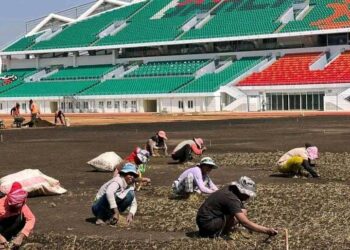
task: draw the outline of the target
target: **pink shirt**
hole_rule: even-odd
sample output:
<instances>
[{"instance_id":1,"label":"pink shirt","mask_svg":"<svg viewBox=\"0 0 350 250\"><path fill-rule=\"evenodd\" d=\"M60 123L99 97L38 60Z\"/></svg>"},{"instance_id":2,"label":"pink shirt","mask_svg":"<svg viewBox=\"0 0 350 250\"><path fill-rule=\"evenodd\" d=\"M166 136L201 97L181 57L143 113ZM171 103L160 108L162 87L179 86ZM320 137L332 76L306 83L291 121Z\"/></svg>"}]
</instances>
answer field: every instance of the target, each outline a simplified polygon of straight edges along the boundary
<instances>
[{"instance_id":1,"label":"pink shirt","mask_svg":"<svg viewBox=\"0 0 350 250\"><path fill-rule=\"evenodd\" d=\"M21 232L22 233L27 237L29 236L29 235L33 230L35 223L35 217L27 205L25 205L22 207L22 211L21 211L26 221L24 227ZM8 208L8 206L6 203L6 196L0 199L0 220L17 215L20 213L11 213Z\"/></svg>"}]
</instances>

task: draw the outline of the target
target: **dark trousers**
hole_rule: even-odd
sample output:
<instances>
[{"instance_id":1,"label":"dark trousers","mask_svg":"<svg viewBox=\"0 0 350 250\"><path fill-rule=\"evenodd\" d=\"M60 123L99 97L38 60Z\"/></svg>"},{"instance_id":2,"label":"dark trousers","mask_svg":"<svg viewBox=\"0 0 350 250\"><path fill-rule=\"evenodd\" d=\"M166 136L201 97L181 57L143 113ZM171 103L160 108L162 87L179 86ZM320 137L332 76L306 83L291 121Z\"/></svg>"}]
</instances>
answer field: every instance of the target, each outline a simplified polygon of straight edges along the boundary
<instances>
[{"instance_id":1,"label":"dark trousers","mask_svg":"<svg viewBox=\"0 0 350 250\"><path fill-rule=\"evenodd\" d=\"M308 160L304 160L302 164L303 168L307 171L313 176L311 177L319 177L319 176L316 171L315 171L313 167L309 162Z\"/></svg>"},{"instance_id":2,"label":"dark trousers","mask_svg":"<svg viewBox=\"0 0 350 250\"><path fill-rule=\"evenodd\" d=\"M211 220L206 222L202 222L197 216L196 221L197 225L199 229L199 233L200 237L208 238L212 238L219 237L221 234L224 228L226 223L225 218L214 218Z\"/></svg>"},{"instance_id":3,"label":"dark trousers","mask_svg":"<svg viewBox=\"0 0 350 250\"><path fill-rule=\"evenodd\" d=\"M23 228L25 224L25 220L22 214L21 214L14 216L10 217L0 220L0 234L4 236L5 237L7 241L9 241L19 233Z\"/></svg>"},{"instance_id":4,"label":"dark trousers","mask_svg":"<svg viewBox=\"0 0 350 250\"><path fill-rule=\"evenodd\" d=\"M14 120L14 124L16 124L16 127L21 127L23 122L24 122L25 119L22 117L15 117Z\"/></svg>"},{"instance_id":5,"label":"dark trousers","mask_svg":"<svg viewBox=\"0 0 350 250\"><path fill-rule=\"evenodd\" d=\"M63 116L61 115L55 115L55 121L54 121L56 125L58 120L59 119L62 125L64 125Z\"/></svg>"},{"instance_id":6,"label":"dark trousers","mask_svg":"<svg viewBox=\"0 0 350 250\"><path fill-rule=\"evenodd\" d=\"M183 163L192 160L192 151L191 146L187 144L171 155L173 160L177 160L181 163Z\"/></svg>"},{"instance_id":7,"label":"dark trousers","mask_svg":"<svg viewBox=\"0 0 350 250\"><path fill-rule=\"evenodd\" d=\"M93 213L98 219L107 220L112 218L114 214L114 212L110 207L109 203L107 199L106 194L104 194L101 198L96 201L95 202L92 207L92 211ZM125 197L126 198L122 199L116 198L116 200L119 212L124 212L131 204L134 198L134 191L129 191Z\"/></svg>"}]
</instances>

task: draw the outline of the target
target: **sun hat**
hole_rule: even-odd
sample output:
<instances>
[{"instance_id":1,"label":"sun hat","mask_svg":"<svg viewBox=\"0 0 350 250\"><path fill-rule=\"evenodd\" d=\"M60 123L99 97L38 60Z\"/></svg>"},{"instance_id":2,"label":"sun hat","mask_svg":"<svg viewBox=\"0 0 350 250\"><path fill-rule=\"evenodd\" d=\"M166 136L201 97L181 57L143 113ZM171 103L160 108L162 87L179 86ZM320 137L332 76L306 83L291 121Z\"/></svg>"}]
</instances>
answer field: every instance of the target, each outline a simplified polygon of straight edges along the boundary
<instances>
[{"instance_id":1,"label":"sun hat","mask_svg":"<svg viewBox=\"0 0 350 250\"><path fill-rule=\"evenodd\" d=\"M203 157L205 158L202 158L199 165L206 165L210 166L214 169L217 169L218 167L212 159L213 158L207 157Z\"/></svg>"},{"instance_id":2,"label":"sun hat","mask_svg":"<svg viewBox=\"0 0 350 250\"><path fill-rule=\"evenodd\" d=\"M130 173L134 174L137 178L139 175L139 174L137 170L135 165L131 163L126 163L120 171L120 172L125 174Z\"/></svg>"},{"instance_id":3,"label":"sun hat","mask_svg":"<svg viewBox=\"0 0 350 250\"><path fill-rule=\"evenodd\" d=\"M229 185L234 186L236 186L238 189L240 193L245 194L251 197L255 197L256 195L256 185L254 181L250 178L246 176L242 176L238 181L239 182L233 182Z\"/></svg>"},{"instance_id":4,"label":"sun hat","mask_svg":"<svg viewBox=\"0 0 350 250\"><path fill-rule=\"evenodd\" d=\"M11 206L15 206L22 205L24 204L27 198L28 194L29 193L24 190L23 191L22 185L18 182L14 182L12 185L11 189L7 195L7 204Z\"/></svg>"},{"instance_id":5,"label":"sun hat","mask_svg":"<svg viewBox=\"0 0 350 250\"><path fill-rule=\"evenodd\" d=\"M160 137L166 140L168 139L166 135L166 132L161 130L162 131L160 131L157 133L159 137Z\"/></svg>"},{"instance_id":6,"label":"sun hat","mask_svg":"<svg viewBox=\"0 0 350 250\"><path fill-rule=\"evenodd\" d=\"M148 162L150 155L150 154L147 150L141 149L137 151L137 158L142 162L140 163L146 164Z\"/></svg>"},{"instance_id":7,"label":"sun hat","mask_svg":"<svg viewBox=\"0 0 350 250\"><path fill-rule=\"evenodd\" d=\"M310 160L314 160L318 158L318 148L315 146L310 146L312 147L308 147L306 150L308 155L308 157Z\"/></svg>"},{"instance_id":8,"label":"sun hat","mask_svg":"<svg viewBox=\"0 0 350 250\"><path fill-rule=\"evenodd\" d=\"M201 148L203 146L204 142L202 138L195 138L193 139L197 145Z\"/></svg>"}]
</instances>

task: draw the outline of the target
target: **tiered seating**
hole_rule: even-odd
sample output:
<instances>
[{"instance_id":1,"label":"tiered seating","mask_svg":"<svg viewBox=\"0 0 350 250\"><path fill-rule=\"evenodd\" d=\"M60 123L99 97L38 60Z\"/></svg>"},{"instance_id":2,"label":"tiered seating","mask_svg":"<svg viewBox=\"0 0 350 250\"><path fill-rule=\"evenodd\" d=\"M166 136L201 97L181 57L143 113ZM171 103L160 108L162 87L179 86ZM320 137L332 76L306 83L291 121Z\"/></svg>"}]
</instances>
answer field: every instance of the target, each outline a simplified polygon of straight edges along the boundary
<instances>
[{"instance_id":1,"label":"tiered seating","mask_svg":"<svg viewBox=\"0 0 350 250\"><path fill-rule=\"evenodd\" d=\"M326 29L332 29L350 27L349 13L349 9L350 5L344 1L328 0L314 0L309 3L313 10L308 13L306 17L301 20L292 21L287 24L280 32L290 32L311 30Z\"/></svg>"},{"instance_id":2,"label":"tiered seating","mask_svg":"<svg viewBox=\"0 0 350 250\"><path fill-rule=\"evenodd\" d=\"M308 54L297 54L287 55L283 57L277 61L269 67L263 71L258 73L254 73L240 82L238 86L264 85L280 85L302 83L305 81L310 72L308 67L321 55L318 53L310 53Z\"/></svg>"},{"instance_id":3,"label":"tiered seating","mask_svg":"<svg viewBox=\"0 0 350 250\"><path fill-rule=\"evenodd\" d=\"M350 82L350 52L346 52L340 56L323 70L310 71L309 66L319 57L319 53L286 55L269 67L263 71L258 73L254 73L240 82L237 86L256 86L287 85L316 84L348 83Z\"/></svg>"},{"instance_id":4,"label":"tiered seating","mask_svg":"<svg viewBox=\"0 0 350 250\"><path fill-rule=\"evenodd\" d=\"M95 44L98 45L108 45L112 44L135 43L140 43L173 40L183 32L179 28L185 23L189 20L189 18L195 13L188 13L188 15L173 16L170 18L163 17L159 19L149 19L152 17L158 12L173 0L153 0L148 4L138 13L132 17L128 24L128 26L113 36L108 36L102 39Z\"/></svg>"},{"instance_id":5,"label":"tiered seating","mask_svg":"<svg viewBox=\"0 0 350 250\"><path fill-rule=\"evenodd\" d=\"M189 61L155 62L151 62L144 64L140 65L140 67L136 70L124 76L127 77L132 77L155 76L178 75L189 75L194 73L208 63L208 60L187 60Z\"/></svg>"},{"instance_id":6,"label":"tiered seating","mask_svg":"<svg viewBox=\"0 0 350 250\"><path fill-rule=\"evenodd\" d=\"M85 91L81 95L120 95L143 94L151 94L170 93L170 92L193 79L192 77L173 77L169 78L131 78L115 80L108 80L101 83Z\"/></svg>"},{"instance_id":7,"label":"tiered seating","mask_svg":"<svg viewBox=\"0 0 350 250\"><path fill-rule=\"evenodd\" d=\"M13 69L0 74L0 77L8 76L9 75L13 75L17 76L17 80L12 82L9 84L3 84L0 80L0 93L4 92L17 86L23 83L23 79L35 73L36 71L36 69Z\"/></svg>"},{"instance_id":8,"label":"tiered seating","mask_svg":"<svg viewBox=\"0 0 350 250\"><path fill-rule=\"evenodd\" d=\"M278 5L274 5L268 0L259 0L261 1L232 2L222 3L219 8L214 12L215 16L206 24L202 28L196 29L192 29L180 38L183 39L207 38L214 37L239 36L248 35L267 34L272 33L282 24L276 21L292 4L292 0L281 1Z\"/></svg>"},{"instance_id":9,"label":"tiered seating","mask_svg":"<svg viewBox=\"0 0 350 250\"><path fill-rule=\"evenodd\" d=\"M24 37L19 40L5 49L4 51L8 52L13 51L20 51L25 50L29 47L35 43L35 39L41 35L43 33L39 33L31 36L25 37Z\"/></svg>"},{"instance_id":10,"label":"tiered seating","mask_svg":"<svg viewBox=\"0 0 350 250\"><path fill-rule=\"evenodd\" d=\"M106 28L115 22L125 20L144 5L144 3L139 3L137 4L103 13L94 17L69 25L62 31L51 39L46 41L39 42L32 47L32 49L53 49L58 48L77 47L81 47L88 46L94 42L98 39L98 34Z\"/></svg>"},{"instance_id":11,"label":"tiered seating","mask_svg":"<svg viewBox=\"0 0 350 250\"><path fill-rule=\"evenodd\" d=\"M56 73L42 80L56 81L59 80L79 80L96 79L100 79L101 77L109 72L115 68L115 66L111 65L96 65L94 66L87 66L73 67L69 67L62 69L61 69Z\"/></svg>"},{"instance_id":12,"label":"tiered seating","mask_svg":"<svg viewBox=\"0 0 350 250\"><path fill-rule=\"evenodd\" d=\"M244 58L234 62L229 66L223 70L217 73L208 74L201 77L197 79L192 81L183 87L174 92L181 93L213 92L217 90L222 86L228 83L236 78L254 66L261 61L261 58L255 57L250 58Z\"/></svg>"},{"instance_id":13,"label":"tiered seating","mask_svg":"<svg viewBox=\"0 0 350 250\"><path fill-rule=\"evenodd\" d=\"M128 24L128 26L113 36L108 36L95 43L98 45L122 44L125 43L140 43L173 40L184 32L180 28L196 14L209 11L216 3L212 0L204 0L204 4L195 4L191 3L184 6L177 6L168 10L161 18L155 19L149 19L152 17L164 7L169 4L172 0L152 0L147 6L134 16Z\"/></svg>"},{"instance_id":14,"label":"tiered seating","mask_svg":"<svg viewBox=\"0 0 350 250\"><path fill-rule=\"evenodd\" d=\"M32 82L24 83L15 88L9 90L5 92L0 94L0 97L34 97L39 96L37 97L58 96L71 96L76 94L86 89L92 85L96 83L96 81L62 81L58 82Z\"/></svg>"}]
</instances>

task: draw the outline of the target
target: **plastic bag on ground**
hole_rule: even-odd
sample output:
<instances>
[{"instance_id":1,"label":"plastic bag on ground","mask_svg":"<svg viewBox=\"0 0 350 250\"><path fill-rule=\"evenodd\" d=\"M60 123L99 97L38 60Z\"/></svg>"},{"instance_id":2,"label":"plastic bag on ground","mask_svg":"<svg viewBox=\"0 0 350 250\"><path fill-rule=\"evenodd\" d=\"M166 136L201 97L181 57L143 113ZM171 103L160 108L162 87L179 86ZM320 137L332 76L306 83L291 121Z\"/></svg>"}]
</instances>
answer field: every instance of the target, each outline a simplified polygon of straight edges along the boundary
<instances>
[{"instance_id":1,"label":"plastic bag on ground","mask_svg":"<svg viewBox=\"0 0 350 250\"><path fill-rule=\"evenodd\" d=\"M59 181L42 173L39 169L25 169L25 170L6 176L0 179L0 192L7 194L11 188L11 187L14 182L18 182L22 185L23 189L27 191L31 197L35 196L39 196L54 195L63 194L68 191L61 186Z\"/></svg>"},{"instance_id":2,"label":"plastic bag on ground","mask_svg":"<svg viewBox=\"0 0 350 250\"><path fill-rule=\"evenodd\" d=\"M106 152L93 159L86 163L95 169L96 171L109 172L113 172L117 166L118 165L124 160L114 152Z\"/></svg>"}]
</instances>

